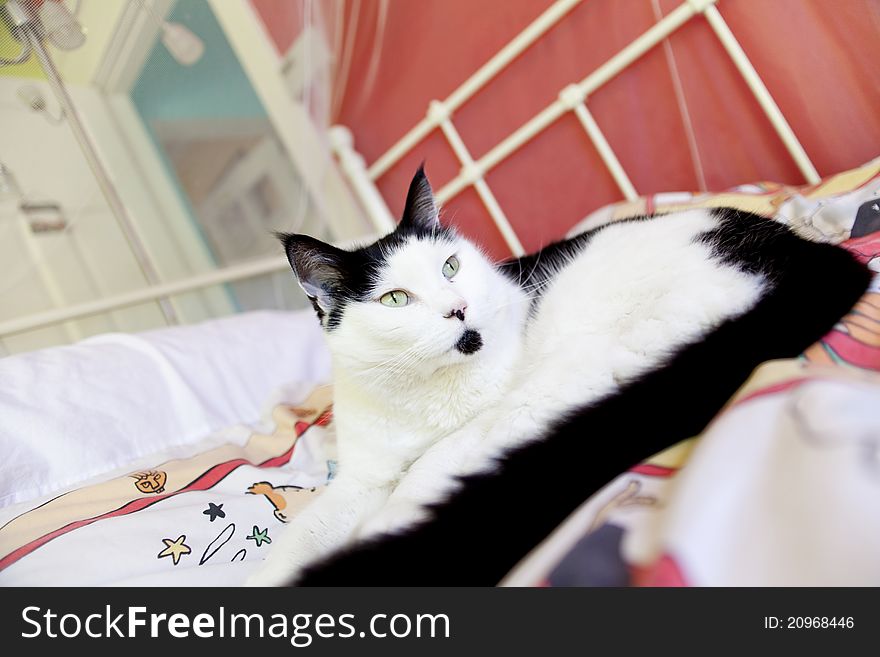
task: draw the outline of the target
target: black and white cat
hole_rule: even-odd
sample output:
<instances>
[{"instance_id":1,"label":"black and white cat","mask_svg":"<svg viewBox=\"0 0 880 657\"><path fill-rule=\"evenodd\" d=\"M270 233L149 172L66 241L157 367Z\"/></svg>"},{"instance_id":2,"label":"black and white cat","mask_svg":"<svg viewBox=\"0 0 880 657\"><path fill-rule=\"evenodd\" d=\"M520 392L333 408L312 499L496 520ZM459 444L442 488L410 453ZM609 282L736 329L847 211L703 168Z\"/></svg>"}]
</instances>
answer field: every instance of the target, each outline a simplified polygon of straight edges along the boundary
<instances>
[{"instance_id":1,"label":"black and white cat","mask_svg":"<svg viewBox=\"0 0 880 657\"><path fill-rule=\"evenodd\" d=\"M494 265L476 246L440 224L430 185L420 169L411 184L402 221L395 231L369 246L347 252L302 235L282 236L294 273L315 307L333 357L339 471L327 491L293 520L249 584L272 585L298 580L306 584L493 584L587 497L620 472L669 445L699 432L760 361L794 356L829 329L853 305L869 283L868 272L841 248L804 241L779 223L733 209L691 210L646 220L640 218L610 224L516 260Z\"/></svg>"}]
</instances>

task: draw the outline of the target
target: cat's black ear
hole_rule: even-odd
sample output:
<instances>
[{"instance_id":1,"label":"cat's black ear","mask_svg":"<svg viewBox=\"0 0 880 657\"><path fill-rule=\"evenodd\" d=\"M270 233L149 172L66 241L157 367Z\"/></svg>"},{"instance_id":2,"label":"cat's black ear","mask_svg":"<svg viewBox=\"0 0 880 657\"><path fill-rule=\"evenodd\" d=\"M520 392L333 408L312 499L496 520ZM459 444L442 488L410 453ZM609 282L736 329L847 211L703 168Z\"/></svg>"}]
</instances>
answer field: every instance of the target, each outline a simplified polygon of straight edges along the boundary
<instances>
[{"instance_id":1,"label":"cat's black ear","mask_svg":"<svg viewBox=\"0 0 880 657\"><path fill-rule=\"evenodd\" d=\"M399 225L400 229L418 232L431 232L439 227L439 216L432 189L424 170L424 166L420 166L411 181L402 218Z\"/></svg>"},{"instance_id":2,"label":"cat's black ear","mask_svg":"<svg viewBox=\"0 0 880 657\"><path fill-rule=\"evenodd\" d=\"M347 252L309 236L286 233L275 233L283 244L291 267L300 285L312 302L320 318L329 313L333 306L340 291L344 277L343 268Z\"/></svg>"}]
</instances>

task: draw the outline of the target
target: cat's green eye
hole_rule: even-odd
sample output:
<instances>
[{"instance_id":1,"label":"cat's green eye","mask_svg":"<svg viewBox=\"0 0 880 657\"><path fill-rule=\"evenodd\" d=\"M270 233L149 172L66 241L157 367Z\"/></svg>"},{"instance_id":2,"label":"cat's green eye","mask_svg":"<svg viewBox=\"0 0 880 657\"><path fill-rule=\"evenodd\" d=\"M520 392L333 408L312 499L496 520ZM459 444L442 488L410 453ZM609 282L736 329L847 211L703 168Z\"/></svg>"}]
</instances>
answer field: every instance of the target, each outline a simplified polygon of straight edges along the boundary
<instances>
[{"instance_id":1,"label":"cat's green eye","mask_svg":"<svg viewBox=\"0 0 880 657\"><path fill-rule=\"evenodd\" d=\"M384 305L390 307L400 307L408 305L410 299L408 294L402 290L393 290L382 295L379 300Z\"/></svg>"},{"instance_id":2,"label":"cat's green eye","mask_svg":"<svg viewBox=\"0 0 880 657\"><path fill-rule=\"evenodd\" d=\"M452 279L458 271L460 267L460 263L456 256L452 255L454 256L450 256L444 264L442 270L443 275L448 279Z\"/></svg>"}]
</instances>

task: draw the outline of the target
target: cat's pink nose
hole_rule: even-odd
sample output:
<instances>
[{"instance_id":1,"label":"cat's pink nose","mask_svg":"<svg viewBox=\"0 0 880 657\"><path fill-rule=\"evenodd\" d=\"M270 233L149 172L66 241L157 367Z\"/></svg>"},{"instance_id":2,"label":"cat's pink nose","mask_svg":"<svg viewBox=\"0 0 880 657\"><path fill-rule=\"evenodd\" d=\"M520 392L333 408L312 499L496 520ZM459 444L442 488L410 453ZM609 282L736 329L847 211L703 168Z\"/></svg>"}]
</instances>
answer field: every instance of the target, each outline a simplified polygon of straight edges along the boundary
<instances>
[{"instance_id":1,"label":"cat's pink nose","mask_svg":"<svg viewBox=\"0 0 880 657\"><path fill-rule=\"evenodd\" d=\"M465 311L467 307L466 303L462 300L454 304L454 305L444 317L447 318L457 317L461 321L465 321Z\"/></svg>"}]
</instances>

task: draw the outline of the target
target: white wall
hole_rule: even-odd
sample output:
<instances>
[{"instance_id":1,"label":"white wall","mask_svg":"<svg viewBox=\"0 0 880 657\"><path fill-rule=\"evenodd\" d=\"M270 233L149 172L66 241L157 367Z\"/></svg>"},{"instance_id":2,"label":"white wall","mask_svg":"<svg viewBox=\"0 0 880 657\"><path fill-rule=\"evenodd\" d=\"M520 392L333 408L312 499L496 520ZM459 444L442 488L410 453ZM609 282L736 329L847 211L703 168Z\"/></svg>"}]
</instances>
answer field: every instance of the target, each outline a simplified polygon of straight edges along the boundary
<instances>
[{"instance_id":1,"label":"white wall","mask_svg":"<svg viewBox=\"0 0 880 657\"><path fill-rule=\"evenodd\" d=\"M34 201L51 201L62 205L69 227L63 232L32 234L14 198L0 199L0 321L144 287L145 280L67 124L55 125L23 105L16 93L24 84L42 91L54 116L60 110L45 82L19 78L0 78L0 160L12 171L26 199ZM139 168L142 162L155 158L151 145L133 157L125 139L137 140L138 123L125 125L126 138L101 95L90 88L69 85L69 91L146 244L162 281L170 281L213 268L213 261L166 179L164 189L155 189L155 176L165 176L160 167L149 175ZM78 339L104 331L138 331L166 324L155 302L146 304L2 339L2 352L14 353ZM234 311L222 287L173 299L181 321L190 322Z\"/></svg>"}]
</instances>

